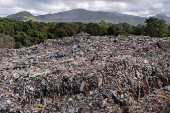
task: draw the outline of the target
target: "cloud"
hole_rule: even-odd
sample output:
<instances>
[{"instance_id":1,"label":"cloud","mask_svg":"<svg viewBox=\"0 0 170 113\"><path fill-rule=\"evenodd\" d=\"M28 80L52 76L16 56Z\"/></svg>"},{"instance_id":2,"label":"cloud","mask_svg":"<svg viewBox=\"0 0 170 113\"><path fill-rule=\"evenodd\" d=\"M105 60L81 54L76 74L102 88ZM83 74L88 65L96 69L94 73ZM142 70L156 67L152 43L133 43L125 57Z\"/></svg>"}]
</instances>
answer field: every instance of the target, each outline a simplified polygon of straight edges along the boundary
<instances>
[{"instance_id":1,"label":"cloud","mask_svg":"<svg viewBox=\"0 0 170 113\"><path fill-rule=\"evenodd\" d=\"M16 3L12 0L0 0L1 7L2 6L10 6L15 4Z\"/></svg>"},{"instance_id":2,"label":"cloud","mask_svg":"<svg viewBox=\"0 0 170 113\"><path fill-rule=\"evenodd\" d=\"M78 3L77 6L79 8L83 8L87 9L89 6L89 4L84 2L80 2L82 3Z\"/></svg>"},{"instance_id":3,"label":"cloud","mask_svg":"<svg viewBox=\"0 0 170 113\"><path fill-rule=\"evenodd\" d=\"M161 3L156 3L158 4L154 4L153 7L156 8L163 8L163 4Z\"/></svg>"},{"instance_id":4,"label":"cloud","mask_svg":"<svg viewBox=\"0 0 170 113\"><path fill-rule=\"evenodd\" d=\"M14 14L21 11L28 11L35 15L39 15L51 13L55 13L63 11L65 11L78 8L83 8L87 10L98 11L116 12L134 15L139 16L146 16L155 15L159 13L163 13L169 15L170 15L170 6L169 8L170 1L168 0L122 0L0 0L0 17L4 17L10 14Z\"/></svg>"}]
</instances>

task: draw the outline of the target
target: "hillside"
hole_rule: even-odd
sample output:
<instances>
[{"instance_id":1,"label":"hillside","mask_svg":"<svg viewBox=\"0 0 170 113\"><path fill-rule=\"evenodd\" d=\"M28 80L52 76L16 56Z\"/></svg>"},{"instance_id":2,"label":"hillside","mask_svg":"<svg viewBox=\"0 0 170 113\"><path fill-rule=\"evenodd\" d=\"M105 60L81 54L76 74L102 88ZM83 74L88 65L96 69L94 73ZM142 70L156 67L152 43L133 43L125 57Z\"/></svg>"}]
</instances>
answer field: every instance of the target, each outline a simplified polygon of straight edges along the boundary
<instances>
[{"instance_id":1,"label":"hillside","mask_svg":"<svg viewBox=\"0 0 170 113\"><path fill-rule=\"evenodd\" d=\"M12 19L10 20L15 20L28 21L29 20L38 21L38 18L37 18L29 12L24 11L22 12L21 12L7 16L7 18Z\"/></svg>"},{"instance_id":2,"label":"hillside","mask_svg":"<svg viewBox=\"0 0 170 113\"><path fill-rule=\"evenodd\" d=\"M135 21L139 24L142 24L143 25L145 21L147 18L148 17L143 17L130 15L118 13L117 12L113 12L113 14L126 18L129 18Z\"/></svg>"},{"instance_id":3,"label":"hillside","mask_svg":"<svg viewBox=\"0 0 170 113\"><path fill-rule=\"evenodd\" d=\"M159 19L163 19L167 22L166 23L170 24L170 17L166 16L168 15L162 14L158 14L152 17L154 17Z\"/></svg>"},{"instance_id":4,"label":"hillside","mask_svg":"<svg viewBox=\"0 0 170 113\"><path fill-rule=\"evenodd\" d=\"M72 10L66 11L52 14L42 15L37 16L41 21L46 22L81 22L85 23L94 22L101 22L99 21L103 20L114 23L116 24L125 22L134 25L142 24L143 26L145 23L145 19L146 21L147 17L143 17L130 15L123 14L115 12L110 12L94 11L90 11L83 9L74 9ZM159 14L155 16L153 16L153 17L166 20L167 23L170 23L170 17L169 17L164 14Z\"/></svg>"},{"instance_id":5,"label":"hillside","mask_svg":"<svg viewBox=\"0 0 170 113\"><path fill-rule=\"evenodd\" d=\"M25 11L15 14L7 16L7 18L14 20L18 20L25 21L29 20L45 22L81 22L85 23L94 22L99 22L102 20L103 20L117 24L125 22L134 25L142 24L143 26L145 23L145 19L146 21L147 17L143 17L130 15L123 14L115 12L113 12L91 11L83 9L72 9L74 10L65 11L57 13L35 16L30 13ZM164 14L158 14L154 16L153 17L166 20L167 24L170 23L170 17L169 17Z\"/></svg>"},{"instance_id":6,"label":"hillside","mask_svg":"<svg viewBox=\"0 0 170 113\"><path fill-rule=\"evenodd\" d=\"M85 23L94 22L100 22L102 20L109 21L107 22L112 22L117 24L120 23L125 22L129 23L133 25L137 25L138 23L138 22L130 18L128 18L116 15L117 14L113 14L109 12L105 12L97 11L99 12L90 11L83 9L73 9L73 10L62 12L51 14L37 16L41 21L46 22L81 22Z\"/></svg>"}]
</instances>

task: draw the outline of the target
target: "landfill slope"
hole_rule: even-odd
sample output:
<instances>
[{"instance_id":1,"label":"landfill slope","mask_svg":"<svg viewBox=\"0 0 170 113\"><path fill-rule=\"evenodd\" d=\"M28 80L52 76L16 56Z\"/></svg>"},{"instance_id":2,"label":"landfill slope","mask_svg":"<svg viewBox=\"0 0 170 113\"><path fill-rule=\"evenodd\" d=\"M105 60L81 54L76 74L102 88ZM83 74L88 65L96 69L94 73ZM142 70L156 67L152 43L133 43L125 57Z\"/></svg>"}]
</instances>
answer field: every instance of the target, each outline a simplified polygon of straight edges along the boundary
<instances>
[{"instance_id":1,"label":"landfill slope","mask_svg":"<svg viewBox=\"0 0 170 113\"><path fill-rule=\"evenodd\" d=\"M49 39L43 43L26 48L18 49L0 49L0 92L1 96L0 101L0 108L1 112L36 112L51 113L49 112L64 113L66 112L71 113L102 113L112 113L116 112L123 113L132 112L136 113L145 112L170 112L170 38L166 38L162 39L145 36L97 36L92 36L85 33L81 33L71 37L65 37L61 39Z\"/></svg>"}]
</instances>

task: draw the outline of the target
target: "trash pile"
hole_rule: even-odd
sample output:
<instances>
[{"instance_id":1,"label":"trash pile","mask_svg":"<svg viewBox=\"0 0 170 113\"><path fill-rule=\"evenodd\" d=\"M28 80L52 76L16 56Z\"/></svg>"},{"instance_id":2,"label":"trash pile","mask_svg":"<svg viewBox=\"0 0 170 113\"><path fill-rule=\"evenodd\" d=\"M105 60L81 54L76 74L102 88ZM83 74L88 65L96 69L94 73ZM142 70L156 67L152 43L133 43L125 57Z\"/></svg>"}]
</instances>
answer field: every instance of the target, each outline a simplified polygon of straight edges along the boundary
<instances>
[{"instance_id":1,"label":"trash pile","mask_svg":"<svg viewBox=\"0 0 170 113\"><path fill-rule=\"evenodd\" d=\"M71 37L65 37L61 39L49 39L43 43L26 48L18 49L0 49L0 92L1 96L0 101L0 106L1 112L40 112L47 113L52 112L61 113L86 113L84 112L93 113L110 113L117 112L121 113L134 112L154 112L163 111L167 112L170 111L170 38L166 38L162 39L145 36L92 36L85 33L81 33Z\"/></svg>"}]
</instances>

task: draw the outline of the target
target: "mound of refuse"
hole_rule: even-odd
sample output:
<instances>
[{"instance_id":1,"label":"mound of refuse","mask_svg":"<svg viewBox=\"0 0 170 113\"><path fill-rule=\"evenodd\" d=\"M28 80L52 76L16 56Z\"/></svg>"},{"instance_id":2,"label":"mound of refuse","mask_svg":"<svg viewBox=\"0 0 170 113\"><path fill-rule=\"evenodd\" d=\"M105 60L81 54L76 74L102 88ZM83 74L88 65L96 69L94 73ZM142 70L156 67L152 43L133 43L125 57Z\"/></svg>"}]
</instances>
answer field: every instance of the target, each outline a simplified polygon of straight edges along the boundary
<instances>
[{"instance_id":1,"label":"mound of refuse","mask_svg":"<svg viewBox=\"0 0 170 113\"><path fill-rule=\"evenodd\" d=\"M51 112L64 113L66 112L71 113L110 113L117 112L121 113L134 112L157 112L162 111L166 112L170 111L170 38L166 38L162 39L145 36L92 36L85 33L81 33L71 37L65 37L61 39L49 39L43 43L29 47L20 49L0 49L0 92L1 96L0 101L0 108L1 112L38 112L47 113Z\"/></svg>"}]
</instances>

